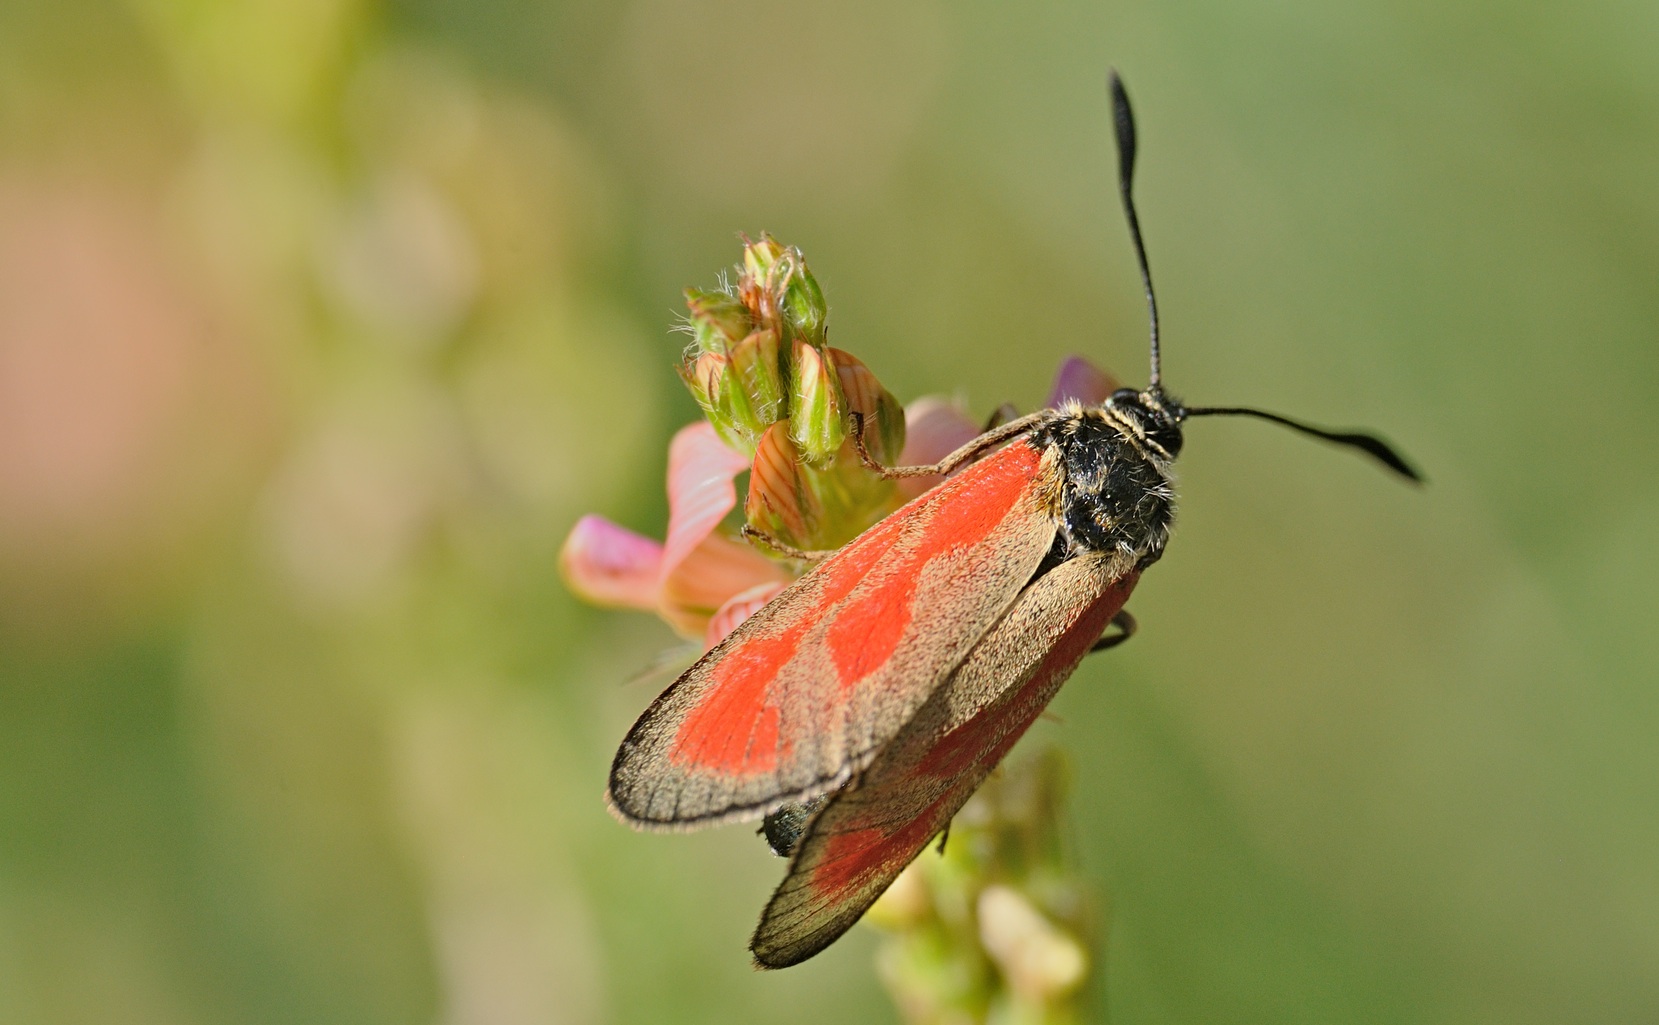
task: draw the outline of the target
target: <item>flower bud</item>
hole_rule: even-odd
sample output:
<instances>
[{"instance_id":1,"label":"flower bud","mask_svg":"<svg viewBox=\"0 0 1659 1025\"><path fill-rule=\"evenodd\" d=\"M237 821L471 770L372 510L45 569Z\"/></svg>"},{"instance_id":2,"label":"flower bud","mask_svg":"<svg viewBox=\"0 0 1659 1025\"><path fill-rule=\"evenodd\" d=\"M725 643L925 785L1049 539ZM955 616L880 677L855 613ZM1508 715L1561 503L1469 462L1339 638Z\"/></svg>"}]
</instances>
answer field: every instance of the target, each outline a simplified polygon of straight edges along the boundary
<instances>
[{"instance_id":1,"label":"flower bud","mask_svg":"<svg viewBox=\"0 0 1659 1025\"><path fill-rule=\"evenodd\" d=\"M687 289L689 323L697 344L679 371L717 433L733 450L756 461L746 513L750 525L785 542L812 550L842 545L895 508L901 499L893 482L871 472L849 440L852 412L861 413L865 445L873 459L886 464L897 463L905 440L904 410L861 361L826 344L827 304L800 251L764 235L757 241L746 241L735 284L716 290Z\"/></svg>"},{"instance_id":2,"label":"flower bud","mask_svg":"<svg viewBox=\"0 0 1659 1025\"><path fill-rule=\"evenodd\" d=\"M854 356L837 348L827 348L825 352L835 365L847 412L856 412L862 415L865 446L875 461L888 466L896 462L904 448L906 436L906 413L896 398L882 386L870 369Z\"/></svg>"},{"instance_id":3,"label":"flower bud","mask_svg":"<svg viewBox=\"0 0 1659 1025\"><path fill-rule=\"evenodd\" d=\"M977 905L980 940L986 952L996 964L1012 989L1030 999L1043 1000L1065 995L1075 990L1086 978L1088 967L1087 952L1079 941L1047 919L1025 896L1011 886L992 883L981 891Z\"/></svg>"},{"instance_id":4,"label":"flower bud","mask_svg":"<svg viewBox=\"0 0 1659 1025\"><path fill-rule=\"evenodd\" d=\"M827 308L822 291L797 247L784 247L769 235L763 235L759 241L748 242L745 247L738 296L751 315L756 326L777 329L786 341L802 340L820 349L824 345Z\"/></svg>"},{"instance_id":5,"label":"flower bud","mask_svg":"<svg viewBox=\"0 0 1659 1025\"><path fill-rule=\"evenodd\" d=\"M768 283L774 269L785 256L788 251L768 234L763 234L759 241L746 241L743 257L742 269L744 277L763 286Z\"/></svg>"},{"instance_id":6,"label":"flower bud","mask_svg":"<svg viewBox=\"0 0 1659 1025\"><path fill-rule=\"evenodd\" d=\"M711 405L718 392L729 386L728 373L730 362L729 357L719 352L704 352L690 363L681 365L682 376L695 396Z\"/></svg>"},{"instance_id":7,"label":"flower bud","mask_svg":"<svg viewBox=\"0 0 1659 1025\"><path fill-rule=\"evenodd\" d=\"M823 347L826 339L827 306L820 288L799 251L792 248L787 252L785 263L779 265L788 267L787 279L781 283L782 295L779 307L788 334L817 347Z\"/></svg>"},{"instance_id":8,"label":"flower bud","mask_svg":"<svg viewBox=\"0 0 1659 1025\"><path fill-rule=\"evenodd\" d=\"M791 438L803 460L821 468L834 459L846 436L846 422L843 410L845 403L836 369L827 352L823 353L798 339L793 347L789 421Z\"/></svg>"},{"instance_id":9,"label":"flower bud","mask_svg":"<svg viewBox=\"0 0 1659 1025\"><path fill-rule=\"evenodd\" d=\"M792 546L811 548L823 515L822 503L808 479L798 451L789 434L787 422L778 422L765 432L757 446L750 472L749 490L745 505L745 516L750 525L772 538Z\"/></svg>"},{"instance_id":10,"label":"flower bud","mask_svg":"<svg viewBox=\"0 0 1659 1025\"><path fill-rule=\"evenodd\" d=\"M679 366L680 374L707 419L724 441L733 448L746 453L752 446L753 431L749 428L754 418L741 382L731 371L729 356L714 352L703 352L693 362Z\"/></svg>"},{"instance_id":11,"label":"flower bud","mask_svg":"<svg viewBox=\"0 0 1659 1025\"><path fill-rule=\"evenodd\" d=\"M877 958L882 978L909 1021L1070 1022L1080 1020L1078 1003L1091 968L1088 939L1093 929L1080 883L1066 864L1060 839L1065 768L1062 756L1051 750L1033 759L1015 762L988 780L955 817L941 858L923 854L905 870L924 890L921 899L903 893L897 907L884 908L879 900L868 919L888 932Z\"/></svg>"},{"instance_id":12,"label":"flower bud","mask_svg":"<svg viewBox=\"0 0 1659 1025\"><path fill-rule=\"evenodd\" d=\"M786 416L784 374L778 335L772 330L758 330L745 337L731 352L731 367L737 383L744 393L748 408L748 418L744 425L749 435L749 446L753 446L768 427Z\"/></svg>"},{"instance_id":13,"label":"flower bud","mask_svg":"<svg viewBox=\"0 0 1659 1025\"><path fill-rule=\"evenodd\" d=\"M699 351L724 353L748 335L752 325L748 310L737 297L722 291L688 288L685 292L691 330Z\"/></svg>"},{"instance_id":14,"label":"flower bud","mask_svg":"<svg viewBox=\"0 0 1659 1025\"><path fill-rule=\"evenodd\" d=\"M737 295L748 310L757 329L772 329L782 334L783 326L779 311L779 294L773 283L786 250L768 235L763 235L760 241L746 241L737 289Z\"/></svg>"}]
</instances>

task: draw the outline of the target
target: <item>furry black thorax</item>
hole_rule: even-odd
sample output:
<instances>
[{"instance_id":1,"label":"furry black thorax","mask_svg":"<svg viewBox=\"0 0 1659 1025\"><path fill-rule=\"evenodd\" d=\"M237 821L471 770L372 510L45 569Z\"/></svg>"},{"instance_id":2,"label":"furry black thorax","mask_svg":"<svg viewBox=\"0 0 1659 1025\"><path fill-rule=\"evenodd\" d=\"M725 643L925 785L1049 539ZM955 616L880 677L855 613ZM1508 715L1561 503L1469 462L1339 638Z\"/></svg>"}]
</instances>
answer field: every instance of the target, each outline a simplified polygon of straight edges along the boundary
<instances>
[{"instance_id":1,"label":"furry black thorax","mask_svg":"<svg viewBox=\"0 0 1659 1025\"><path fill-rule=\"evenodd\" d=\"M1101 406L1064 409L1033 432L1030 442L1041 450L1052 449L1057 453L1058 489L1056 512L1060 530L1057 547L1064 547L1063 559L1085 552L1122 555L1142 569L1158 559L1167 541L1175 507L1170 464L1181 448L1181 406L1158 391L1138 392L1127 389L1117 392Z\"/></svg>"}]
</instances>

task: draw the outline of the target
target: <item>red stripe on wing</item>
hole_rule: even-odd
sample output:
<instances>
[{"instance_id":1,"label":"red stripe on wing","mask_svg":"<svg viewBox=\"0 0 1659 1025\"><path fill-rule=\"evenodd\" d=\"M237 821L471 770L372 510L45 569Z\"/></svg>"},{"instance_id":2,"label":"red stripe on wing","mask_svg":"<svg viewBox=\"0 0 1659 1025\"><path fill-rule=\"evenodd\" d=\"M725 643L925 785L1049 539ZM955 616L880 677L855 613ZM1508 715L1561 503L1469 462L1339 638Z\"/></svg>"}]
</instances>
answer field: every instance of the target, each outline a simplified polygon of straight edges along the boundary
<instances>
[{"instance_id":1,"label":"red stripe on wing","mask_svg":"<svg viewBox=\"0 0 1659 1025\"><path fill-rule=\"evenodd\" d=\"M826 641L833 659L842 693L848 693L862 680L888 662L911 621L911 609L917 584L917 567L913 558L906 558L884 585L869 591L840 612L827 632Z\"/></svg>"},{"instance_id":2,"label":"red stripe on wing","mask_svg":"<svg viewBox=\"0 0 1659 1025\"><path fill-rule=\"evenodd\" d=\"M834 836L828 841L823 858L812 873L811 888L826 899L833 900L851 890L855 890L869 877L879 872L896 873L904 868L939 830L940 819L948 819L954 810L941 808L955 796L949 791L942 794L919 815L896 832L879 825Z\"/></svg>"},{"instance_id":3,"label":"red stripe on wing","mask_svg":"<svg viewBox=\"0 0 1659 1025\"><path fill-rule=\"evenodd\" d=\"M921 536L897 559L878 586L871 587L838 612L825 638L838 673L841 688L844 694L890 660L911 621L914 597L922 570L931 559L983 542L1005 517L1030 486L1040 461L1040 453L1022 439L986 461L969 497L929 504Z\"/></svg>"},{"instance_id":4,"label":"red stripe on wing","mask_svg":"<svg viewBox=\"0 0 1659 1025\"><path fill-rule=\"evenodd\" d=\"M902 513L895 513L867 531L827 561L814 575L819 588L816 608L823 613L847 597L872 571L880 560L891 553L892 545L908 519Z\"/></svg>"},{"instance_id":5,"label":"red stripe on wing","mask_svg":"<svg viewBox=\"0 0 1659 1025\"><path fill-rule=\"evenodd\" d=\"M982 542L1004 518L1035 477L1042 455L1027 440L1021 439L984 462L985 471L977 476L970 497L935 504L922 540L917 547L917 558L923 561Z\"/></svg>"},{"instance_id":6,"label":"red stripe on wing","mask_svg":"<svg viewBox=\"0 0 1659 1025\"><path fill-rule=\"evenodd\" d=\"M794 655L809 624L803 620L779 636L754 636L728 653L715 669L716 683L703 703L691 709L676 736L669 758L678 764L691 764L730 773L750 775L774 771L779 756L778 707L765 701L769 685L781 666Z\"/></svg>"},{"instance_id":7,"label":"red stripe on wing","mask_svg":"<svg viewBox=\"0 0 1659 1025\"><path fill-rule=\"evenodd\" d=\"M713 667L711 685L703 702L690 710L676 732L669 758L673 763L741 775L755 775L774 771L780 754L778 732L779 708L766 700L772 683L781 669L796 653L803 637L817 622L814 618L802 616L780 634L757 633L732 646ZM868 574L877 560L889 551L891 537L903 524L891 517L827 563L817 574L821 587L817 608L827 610L846 597Z\"/></svg>"}]
</instances>

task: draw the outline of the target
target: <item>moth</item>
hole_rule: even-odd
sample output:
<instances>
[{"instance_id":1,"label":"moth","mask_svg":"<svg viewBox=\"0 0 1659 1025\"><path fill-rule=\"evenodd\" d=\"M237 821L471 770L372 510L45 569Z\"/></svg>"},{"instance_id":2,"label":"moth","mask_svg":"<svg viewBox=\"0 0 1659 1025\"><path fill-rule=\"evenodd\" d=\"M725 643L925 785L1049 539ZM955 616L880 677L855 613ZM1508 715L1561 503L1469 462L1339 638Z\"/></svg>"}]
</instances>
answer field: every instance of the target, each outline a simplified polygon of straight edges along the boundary
<instances>
[{"instance_id":1,"label":"moth","mask_svg":"<svg viewBox=\"0 0 1659 1025\"><path fill-rule=\"evenodd\" d=\"M1171 467L1182 449L1184 423L1202 416L1252 416L1364 452L1413 482L1422 478L1393 448L1369 433L1331 431L1251 407L1188 407L1161 386L1157 304L1132 193L1137 136L1127 92L1115 71L1110 79L1121 196L1149 307L1151 375L1146 389L1120 389L1099 405L1063 404L993 428L932 466L880 467L862 447L862 422L852 425L866 464L882 476L950 476L823 560L704 655L648 707L623 740L611 770L606 802L617 818L639 829L677 831L758 818L773 848L789 856L788 872L764 910L749 949L760 968L785 968L817 954L848 930L949 821L1042 711L1087 654L1127 640L1136 626L1124 607L1142 574L1165 550L1175 509Z\"/></svg>"}]
</instances>

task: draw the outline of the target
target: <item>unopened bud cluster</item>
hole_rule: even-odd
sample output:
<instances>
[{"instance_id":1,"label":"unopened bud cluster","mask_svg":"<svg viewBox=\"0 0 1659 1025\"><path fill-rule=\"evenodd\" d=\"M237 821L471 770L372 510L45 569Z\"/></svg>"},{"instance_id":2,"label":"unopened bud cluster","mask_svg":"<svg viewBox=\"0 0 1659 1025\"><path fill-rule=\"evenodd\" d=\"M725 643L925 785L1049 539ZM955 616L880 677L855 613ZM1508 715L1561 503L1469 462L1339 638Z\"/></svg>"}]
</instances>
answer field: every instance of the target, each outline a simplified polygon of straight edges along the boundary
<instances>
[{"instance_id":1,"label":"unopened bud cluster","mask_svg":"<svg viewBox=\"0 0 1659 1025\"><path fill-rule=\"evenodd\" d=\"M904 445L904 410L861 361L827 344L827 304L800 251L765 236L746 245L735 283L715 290L688 289L689 330L694 340L680 373L720 438L753 461L744 514L750 526L786 544L805 549L828 549L845 543L897 505L896 489L862 464L851 432L858 421L868 453L883 464L896 461Z\"/></svg>"}]
</instances>

